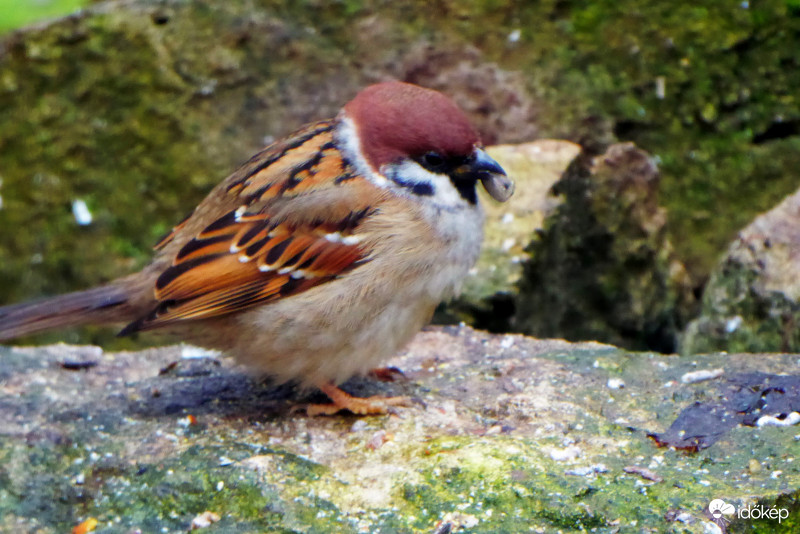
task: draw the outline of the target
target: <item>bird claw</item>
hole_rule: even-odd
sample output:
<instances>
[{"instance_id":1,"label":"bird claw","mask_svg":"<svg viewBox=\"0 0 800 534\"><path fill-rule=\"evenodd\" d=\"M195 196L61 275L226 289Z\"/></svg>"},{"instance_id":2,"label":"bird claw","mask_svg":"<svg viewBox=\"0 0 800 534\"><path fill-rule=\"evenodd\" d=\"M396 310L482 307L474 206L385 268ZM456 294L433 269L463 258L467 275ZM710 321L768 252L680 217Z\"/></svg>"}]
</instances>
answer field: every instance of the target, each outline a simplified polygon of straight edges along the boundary
<instances>
[{"instance_id":1,"label":"bird claw","mask_svg":"<svg viewBox=\"0 0 800 534\"><path fill-rule=\"evenodd\" d=\"M380 415L395 412L394 408L411 406L413 400L405 396L386 397L380 396L374 396L363 398L352 396L332 384L325 384L318 387L334 402L325 404L308 404L295 406L291 410L292 414L303 410L308 416L327 415L333 415L345 410L357 415Z\"/></svg>"}]
</instances>

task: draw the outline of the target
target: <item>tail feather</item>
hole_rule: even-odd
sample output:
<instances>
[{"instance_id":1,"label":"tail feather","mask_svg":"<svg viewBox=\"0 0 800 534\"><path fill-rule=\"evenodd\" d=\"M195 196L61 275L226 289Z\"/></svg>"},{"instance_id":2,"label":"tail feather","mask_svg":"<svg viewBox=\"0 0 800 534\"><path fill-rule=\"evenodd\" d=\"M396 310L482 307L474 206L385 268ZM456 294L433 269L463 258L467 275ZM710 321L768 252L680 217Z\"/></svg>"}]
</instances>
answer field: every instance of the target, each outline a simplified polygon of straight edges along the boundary
<instances>
[{"instance_id":1,"label":"tail feather","mask_svg":"<svg viewBox=\"0 0 800 534\"><path fill-rule=\"evenodd\" d=\"M131 311L126 290L121 285L113 284L35 301L0 307L0 341L7 340L44 331L88 324L106 324L131 320Z\"/></svg>"}]
</instances>

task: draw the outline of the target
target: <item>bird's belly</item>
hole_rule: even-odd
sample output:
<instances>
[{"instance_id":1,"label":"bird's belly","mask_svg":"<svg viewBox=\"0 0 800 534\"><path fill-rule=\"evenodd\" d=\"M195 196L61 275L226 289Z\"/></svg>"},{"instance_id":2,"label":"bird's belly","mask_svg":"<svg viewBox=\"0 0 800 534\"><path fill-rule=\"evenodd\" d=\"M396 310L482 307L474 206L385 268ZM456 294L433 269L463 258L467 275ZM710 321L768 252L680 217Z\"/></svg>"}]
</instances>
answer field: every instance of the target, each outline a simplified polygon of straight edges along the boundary
<instances>
[{"instance_id":1,"label":"bird's belly","mask_svg":"<svg viewBox=\"0 0 800 534\"><path fill-rule=\"evenodd\" d=\"M245 330L253 334L247 339L239 339L223 348L239 362L260 373L269 375L280 381L296 380L306 385L316 385L330 381L340 383L355 375L364 373L376 367L401 348L428 322L438 302L426 295L408 292L386 298L381 295L374 295L360 303L333 300L322 307L305 303L298 299L251 310L233 319L245 323Z\"/></svg>"},{"instance_id":2,"label":"bird's belly","mask_svg":"<svg viewBox=\"0 0 800 534\"><path fill-rule=\"evenodd\" d=\"M316 385L331 381L338 383L377 367L399 350L429 321L436 306L457 293L463 279L474 263L480 247L481 229L474 221L450 220L446 226L440 228L441 246L424 248L412 260L406 252L405 264L397 261L399 253L382 254L346 276L320 285L300 294L224 318L235 324L228 330L240 334L236 339L198 340L202 344L223 350L257 372L269 375L281 381L296 380L306 385ZM398 248L412 249L413 243L399 243Z\"/></svg>"}]
</instances>

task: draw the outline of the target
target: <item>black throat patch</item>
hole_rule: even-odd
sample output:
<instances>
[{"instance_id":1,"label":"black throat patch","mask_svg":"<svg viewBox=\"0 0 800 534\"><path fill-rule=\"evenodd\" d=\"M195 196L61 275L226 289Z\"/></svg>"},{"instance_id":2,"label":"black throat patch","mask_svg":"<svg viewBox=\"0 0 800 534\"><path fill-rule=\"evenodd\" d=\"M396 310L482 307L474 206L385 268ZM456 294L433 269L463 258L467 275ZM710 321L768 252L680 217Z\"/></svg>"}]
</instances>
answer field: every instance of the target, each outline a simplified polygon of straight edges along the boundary
<instances>
[{"instance_id":1,"label":"black throat patch","mask_svg":"<svg viewBox=\"0 0 800 534\"><path fill-rule=\"evenodd\" d=\"M476 190L477 180L471 179L457 178L449 174L450 181L459 193L460 196L471 205L475 205L477 202L477 195Z\"/></svg>"}]
</instances>

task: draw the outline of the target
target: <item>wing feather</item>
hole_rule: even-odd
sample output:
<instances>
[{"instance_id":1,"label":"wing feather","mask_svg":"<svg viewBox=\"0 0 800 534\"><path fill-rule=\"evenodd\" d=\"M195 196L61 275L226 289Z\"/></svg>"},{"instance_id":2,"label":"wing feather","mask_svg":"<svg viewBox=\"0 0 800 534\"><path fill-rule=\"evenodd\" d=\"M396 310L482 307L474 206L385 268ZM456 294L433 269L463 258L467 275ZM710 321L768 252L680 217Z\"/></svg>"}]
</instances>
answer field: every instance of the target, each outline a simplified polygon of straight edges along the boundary
<instances>
[{"instance_id":1,"label":"wing feather","mask_svg":"<svg viewBox=\"0 0 800 534\"><path fill-rule=\"evenodd\" d=\"M356 194L357 177L349 164L335 147L331 123L319 123L300 132L291 138L262 152L221 184L223 194L233 198L222 206L236 205L235 209L226 208L214 221L204 226L192 225L192 218L203 211L199 209L158 244L163 248L174 240L172 262L162 271L155 284L154 293L157 304L150 313L127 326L123 334L150 329L182 321L206 319L236 312L292 296L341 276L369 260L369 251L364 247L361 232L364 224L377 210L370 196ZM304 197L313 199L309 202L295 201L287 208L289 198ZM324 197L325 210L318 214L320 201ZM186 234L188 228L194 228L194 234Z\"/></svg>"}]
</instances>

